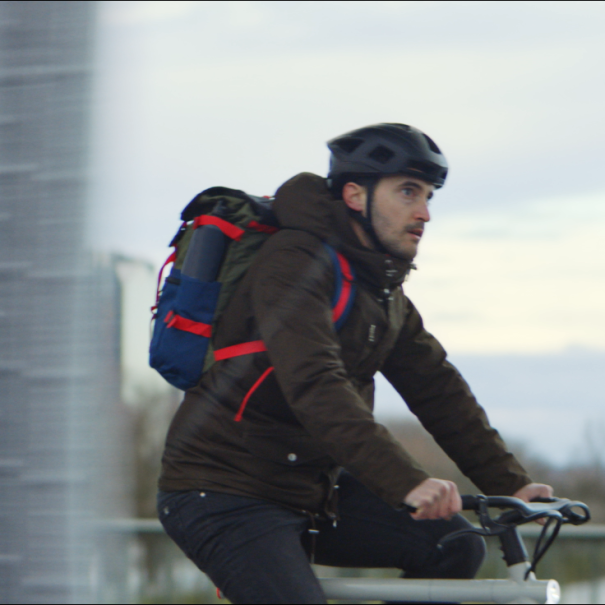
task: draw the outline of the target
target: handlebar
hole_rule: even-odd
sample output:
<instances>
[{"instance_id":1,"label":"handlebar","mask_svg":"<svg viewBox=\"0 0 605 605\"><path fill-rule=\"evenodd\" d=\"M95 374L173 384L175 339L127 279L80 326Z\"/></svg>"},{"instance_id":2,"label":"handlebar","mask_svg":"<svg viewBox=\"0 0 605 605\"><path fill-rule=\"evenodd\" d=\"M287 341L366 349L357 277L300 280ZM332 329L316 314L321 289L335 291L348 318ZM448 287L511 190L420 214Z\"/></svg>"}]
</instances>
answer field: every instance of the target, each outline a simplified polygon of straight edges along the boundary
<instances>
[{"instance_id":1,"label":"handlebar","mask_svg":"<svg viewBox=\"0 0 605 605\"><path fill-rule=\"evenodd\" d=\"M463 510L472 510L477 513L481 527L458 530L446 536L439 541L438 548L468 532L484 536L499 536L505 560L508 566L527 561L527 554L517 530L517 526L541 519L546 520L541 533L537 540L532 561L525 574L525 580L534 572L538 563L553 543L563 524L582 525L590 520L590 511L585 503L557 498L537 498L529 503L514 497L476 495L478 496L463 495L462 500ZM495 518L491 518L488 508L495 508L505 511ZM551 525L554 529L549 533Z\"/></svg>"},{"instance_id":2,"label":"handlebar","mask_svg":"<svg viewBox=\"0 0 605 605\"><path fill-rule=\"evenodd\" d=\"M580 525L590 521L590 509L582 502L559 498L538 498L529 503L515 497L493 496L478 496L464 495L462 498L463 510L472 510L480 513L484 507L508 510L498 518L498 522L517 525L523 524L540 518L552 516L561 515L563 523L569 523L573 525Z\"/></svg>"}]
</instances>

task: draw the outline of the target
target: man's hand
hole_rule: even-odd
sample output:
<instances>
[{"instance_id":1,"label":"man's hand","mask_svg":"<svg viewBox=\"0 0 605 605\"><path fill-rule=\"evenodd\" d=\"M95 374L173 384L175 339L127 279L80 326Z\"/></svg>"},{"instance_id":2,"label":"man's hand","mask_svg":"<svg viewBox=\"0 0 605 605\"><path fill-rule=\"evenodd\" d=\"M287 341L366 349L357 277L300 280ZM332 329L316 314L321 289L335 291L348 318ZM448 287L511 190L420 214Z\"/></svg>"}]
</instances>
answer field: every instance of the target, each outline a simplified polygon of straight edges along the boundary
<instances>
[{"instance_id":1,"label":"man's hand","mask_svg":"<svg viewBox=\"0 0 605 605\"><path fill-rule=\"evenodd\" d=\"M549 498L553 497L554 490L550 485L532 483L525 486L516 492L514 496L528 503L535 498ZM541 525L545 525L546 519L542 518L535 521L537 523Z\"/></svg>"},{"instance_id":2,"label":"man's hand","mask_svg":"<svg viewBox=\"0 0 605 605\"><path fill-rule=\"evenodd\" d=\"M535 498L549 498L553 497L554 490L551 486L543 484L532 483L524 486L514 494L514 497L518 498L528 503Z\"/></svg>"},{"instance_id":3,"label":"man's hand","mask_svg":"<svg viewBox=\"0 0 605 605\"><path fill-rule=\"evenodd\" d=\"M416 508L416 512L411 515L415 520L424 520L449 519L454 515L460 512L462 508L462 501L455 483L444 480L429 478L424 481L410 492L409 492L403 503Z\"/></svg>"}]
</instances>

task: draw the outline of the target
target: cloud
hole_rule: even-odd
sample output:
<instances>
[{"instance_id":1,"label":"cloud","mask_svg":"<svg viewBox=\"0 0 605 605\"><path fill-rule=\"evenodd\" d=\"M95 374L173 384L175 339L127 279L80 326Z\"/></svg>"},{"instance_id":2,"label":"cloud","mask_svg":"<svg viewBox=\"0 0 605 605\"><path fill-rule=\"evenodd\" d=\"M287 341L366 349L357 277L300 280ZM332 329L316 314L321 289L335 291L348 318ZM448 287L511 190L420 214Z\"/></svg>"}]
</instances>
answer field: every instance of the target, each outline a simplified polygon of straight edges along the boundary
<instances>
[{"instance_id":1,"label":"cloud","mask_svg":"<svg viewBox=\"0 0 605 605\"><path fill-rule=\"evenodd\" d=\"M406 291L423 314L429 330L434 332L454 352L545 352L560 351L573 344L605 350L605 259L601 249L605 236L605 191L597 195L527 201L524 208L491 207L479 212L461 212L460 216L438 216L428 227L418 260L419 270L406 286Z\"/></svg>"},{"instance_id":2,"label":"cloud","mask_svg":"<svg viewBox=\"0 0 605 605\"><path fill-rule=\"evenodd\" d=\"M156 21L164 21L185 15L196 9L197 5L203 4L203 2L174 0L166 1L139 1L109 0L101 3L100 16L102 24L113 26L127 26L137 24L144 24Z\"/></svg>"},{"instance_id":3,"label":"cloud","mask_svg":"<svg viewBox=\"0 0 605 605\"><path fill-rule=\"evenodd\" d=\"M570 348L555 354L529 355L452 355L450 359L462 373L479 401L485 408L491 423L507 438L522 441L532 451L553 462L563 465L585 460L589 454L584 447L586 431L591 427L599 427L605 421L604 402L600 378L605 360L605 351ZM384 421L393 418L413 418L401 399L382 375L376 375L377 416Z\"/></svg>"},{"instance_id":4,"label":"cloud","mask_svg":"<svg viewBox=\"0 0 605 605\"><path fill-rule=\"evenodd\" d=\"M118 25L144 26L162 20L166 32L174 32L177 27L186 37L196 31L213 47L218 46L222 52L291 52L307 52L310 46L323 50L331 48L405 47L414 50L460 47L469 48L502 46L519 48L538 47L549 41L597 39L601 37L600 23L605 13L602 3L588 2L525 2L512 5L508 2L375 2L359 1L346 3L338 1L235 1L205 2L104 2L100 8L105 22Z\"/></svg>"},{"instance_id":5,"label":"cloud","mask_svg":"<svg viewBox=\"0 0 605 605\"><path fill-rule=\"evenodd\" d=\"M149 3L102 4L116 17L101 24L96 124L97 158L90 236L96 246L159 260L178 225L179 210L201 189L220 184L266 195L295 173L305 170L325 174L328 158L325 140L360 125L383 121L405 121L426 130L445 151L452 167L447 185L435 198L433 220L422 244L419 270L407 287L431 328L453 351L556 351L572 343L605 347L602 285L605 269L597 242L603 241L601 162L605 125L602 107L605 80L594 75L601 72L605 43L600 32L604 4L554 3L483 3L249 2Z\"/></svg>"},{"instance_id":6,"label":"cloud","mask_svg":"<svg viewBox=\"0 0 605 605\"><path fill-rule=\"evenodd\" d=\"M515 203L530 192L541 196L563 190L571 194L580 186L586 191L600 186L600 150L605 131L600 102L605 93L605 81L595 79L605 47L601 40L578 47L558 43L530 49L440 49L417 51L402 48L386 51L370 47L322 50L310 45L305 53L292 54L288 49L264 57L253 47L235 56L194 37L185 42L159 36L140 44L141 60L132 66L133 78L129 85L131 102L137 100L139 125L137 154L147 165L170 166L181 181L183 171L192 174L193 165L205 165L207 174L222 176L221 166L239 165L236 176L244 187L261 187L264 192L303 167L324 172L327 162L324 140L363 124L381 121L407 121L427 131L444 149L451 163L451 180L443 195L456 200L456 207L482 205L486 195L491 203ZM155 169L156 176L173 178L168 171ZM255 146L255 159L250 162L249 147ZM144 128L143 118L153 127Z\"/></svg>"}]
</instances>

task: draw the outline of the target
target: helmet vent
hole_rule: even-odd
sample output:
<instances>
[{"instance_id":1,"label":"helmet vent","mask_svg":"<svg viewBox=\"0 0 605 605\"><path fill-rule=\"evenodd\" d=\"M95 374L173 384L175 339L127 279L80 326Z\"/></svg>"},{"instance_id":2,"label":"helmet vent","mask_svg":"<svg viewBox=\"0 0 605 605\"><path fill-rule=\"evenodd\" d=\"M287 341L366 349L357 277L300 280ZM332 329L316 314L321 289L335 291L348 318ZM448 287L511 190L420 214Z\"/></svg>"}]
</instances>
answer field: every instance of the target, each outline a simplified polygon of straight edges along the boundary
<instances>
[{"instance_id":1,"label":"helmet vent","mask_svg":"<svg viewBox=\"0 0 605 605\"><path fill-rule=\"evenodd\" d=\"M441 154L440 150L435 143L430 137L423 133L422 133L428 144L430 149L435 153L437 154Z\"/></svg>"},{"instance_id":2,"label":"helmet vent","mask_svg":"<svg viewBox=\"0 0 605 605\"><path fill-rule=\"evenodd\" d=\"M431 162L409 161L406 166L406 170L411 172L412 175L416 172L420 173L420 179L423 176L431 179L436 178L440 178L445 179L447 172L447 168L440 166Z\"/></svg>"},{"instance_id":3,"label":"helmet vent","mask_svg":"<svg viewBox=\"0 0 605 605\"><path fill-rule=\"evenodd\" d=\"M382 164L385 164L395 156L395 153L383 145L379 145L371 151L368 155L370 158Z\"/></svg>"},{"instance_id":4,"label":"helmet vent","mask_svg":"<svg viewBox=\"0 0 605 605\"><path fill-rule=\"evenodd\" d=\"M343 138L335 143L339 148L347 154L349 154L353 152L364 142L363 139L355 137L347 137Z\"/></svg>"}]
</instances>

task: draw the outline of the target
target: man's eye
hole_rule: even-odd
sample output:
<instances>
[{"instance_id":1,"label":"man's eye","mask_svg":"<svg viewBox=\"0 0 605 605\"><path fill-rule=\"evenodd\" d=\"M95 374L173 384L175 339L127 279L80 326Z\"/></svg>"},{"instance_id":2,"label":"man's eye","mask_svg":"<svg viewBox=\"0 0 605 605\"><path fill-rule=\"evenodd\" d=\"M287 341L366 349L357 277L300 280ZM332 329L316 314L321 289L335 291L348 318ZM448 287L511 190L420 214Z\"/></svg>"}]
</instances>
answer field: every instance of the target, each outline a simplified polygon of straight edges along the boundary
<instances>
[{"instance_id":1,"label":"man's eye","mask_svg":"<svg viewBox=\"0 0 605 605\"><path fill-rule=\"evenodd\" d=\"M414 194L414 190L411 188L404 188L402 191L404 195L410 197Z\"/></svg>"}]
</instances>

